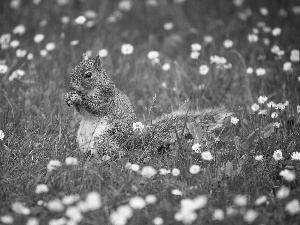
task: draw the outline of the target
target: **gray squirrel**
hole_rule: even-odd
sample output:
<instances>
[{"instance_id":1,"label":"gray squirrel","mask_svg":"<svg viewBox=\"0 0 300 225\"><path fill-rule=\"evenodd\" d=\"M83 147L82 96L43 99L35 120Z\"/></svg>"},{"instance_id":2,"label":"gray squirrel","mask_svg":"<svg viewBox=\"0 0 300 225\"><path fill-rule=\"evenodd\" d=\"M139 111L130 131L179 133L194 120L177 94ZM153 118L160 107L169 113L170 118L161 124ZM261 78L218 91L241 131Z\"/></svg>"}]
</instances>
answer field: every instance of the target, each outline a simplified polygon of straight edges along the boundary
<instances>
[{"instance_id":1,"label":"gray squirrel","mask_svg":"<svg viewBox=\"0 0 300 225\"><path fill-rule=\"evenodd\" d=\"M158 150L176 142L176 137L181 131L185 137L198 135L195 131L200 129L205 131L205 133L210 133L216 129L222 127L226 118L232 114L224 107L214 108L210 108L202 110L189 110L185 107L182 107L172 113L163 115L151 121L149 125L136 128L136 116L129 98L117 88L107 74L103 66L102 61L98 55L95 60L89 60L83 56L81 61L75 68L71 70L71 79L69 87L71 91L65 95L65 102L70 106L74 106L82 118L77 135L77 140L79 147L82 152L89 152L101 157L106 156L118 155L117 153L127 146L139 146L144 145L144 148ZM195 140L199 140L199 137L191 137ZM134 130L140 130L135 133Z\"/></svg>"}]
</instances>

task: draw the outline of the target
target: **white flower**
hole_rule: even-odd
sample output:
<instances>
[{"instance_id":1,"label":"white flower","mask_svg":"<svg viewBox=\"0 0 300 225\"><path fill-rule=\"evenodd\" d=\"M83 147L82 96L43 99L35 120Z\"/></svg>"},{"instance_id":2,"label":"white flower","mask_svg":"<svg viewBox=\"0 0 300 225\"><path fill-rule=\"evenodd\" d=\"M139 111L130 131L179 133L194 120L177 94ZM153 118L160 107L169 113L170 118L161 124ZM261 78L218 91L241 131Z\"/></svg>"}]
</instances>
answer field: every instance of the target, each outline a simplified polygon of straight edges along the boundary
<instances>
[{"instance_id":1,"label":"white flower","mask_svg":"<svg viewBox=\"0 0 300 225\"><path fill-rule=\"evenodd\" d=\"M210 68L206 65L201 65L199 68L199 73L202 75L206 75L208 73L209 69Z\"/></svg>"},{"instance_id":2,"label":"white flower","mask_svg":"<svg viewBox=\"0 0 300 225\"><path fill-rule=\"evenodd\" d=\"M2 141L4 139L5 135L3 131L1 129L0 132L0 140Z\"/></svg>"},{"instance_id":3,"label":"white flower","mask_svg":"<svg viewBox=\"0 0 300 225\"><path fill-rule=\"evenodd\" d=\"M116 225L125 225L127 222L127 218L124 216L123 216L116 212L112 212L110 215L110 220L111 224Z\"/></svg>"},{"instance_id":4,"label":"white flower","mask_svg":"<svg viewBox=\"0 0 300 225\"><path fill-rule=\"evenodd\" d=\"M223 42L223 46L226 48L231 48L233 45L233 41L229 39L227 39Z\"/></svg>"},{"instance_id":5,"label":"white flower","mask_svg":"<svg viewBox=\"0 0 300 225\"><path fill-rule=\"evenodd\" d=\"M163 219L160 217L155 217L153 220L153 224L156 225L163 225Z\"/></svg>"},{"instance_id":6,"label":"white flower","mask_svg":"<svg viewBox=\"0 0 300 225\"><path fill-rule=\"evenodd\" d=\"M78 16L75 20L75 23L80 24L84 24L86 21L87 20L86 17L85 17L81 15L82 16Z\"/></svg>"},{"instance_id":7,"label":"white flower","mask_svg":"<svg viewBox=\"0 0 300 225\"><path fill-rule=\"evenodd\" d=\"M132 217L133 213L133 212L132 208L128 205L121 205L120 207L119 205L116 211L119 215L128 219Z\"/></svg>"},{"instance_id":8,"label":"white flower","mask_svg":"<svg viewBox=\"0 0 300 225\"><path fill-rule=\"evenodd\" d=\"M78 159L74 157L67 157L65 160L65 164L68 165L77 165L78 163Z\"/></svg>"},{"instance_id":9,"label":"white flower","mask_svg":"<svg viewBox=\"0 0 300 225\"><path fill-rule=\"evenodd\" d=\"M157 174L157 172L153 167L149 166L144 166L146 167L143 167L140 173L141 175L145 177L150 178L155 175Z\"/></svg>"},{"instance_id":10,"label":"white flower","mask_svg":"<svg viewBox=\"0 0 300 225\"><path fill-rule=\"evenodd\" d=\"M63 218L54 219L50 219L48 225L66 225L68 221L67 220L65 217L61 217Z\"/></svg>"},{"instance_id":11,"label":"white flower","mask_svg":"<svg viewBox=\"0 0 300 225\"><path fill-rule=\"evenodd\" d=\"M204 195L200 195L196 197L193 200L192 209L195 210L202 208L207 204L207 197Z\"/></svg>"},{"instance_id":12,"label":"white flower","mask_svg":"<svg viewBox=\"0 0 300 225\"><path fill-rule=\"evenodd\" d=\"M291 156L292 160L299 160L300 161L300 152L294 152L292 153L292 156ZM0 134L0 139L1 139L1 134ZM0 132L1 133L1 132Z\"/></svg>"},{"instance_id":13,"label":"white flower","mask_svg":"<svg viewBox=\"0 0 300 225\"><path fill-rule=\"evenodd\" d=\"M10 47L15 48L17 48L20 44L21 43L17 40L12 40L10 43Z\"/></svg>"},{"instance_id":14,"label":"white flower","mask_svg":"<svg viewBox=\"0 0 300 225\"><path fill-rule=\"evenodd\" d=\"M261 115L267 115L267 110L266 109L262 109L260 110L259 110L258 114Z\"/></svg>"},{"instance_id":15,"label":"white flower","mask_svg":"<svg viewBox=\"0 0 300 225\"><path fill-rule=\"evenodd\" d=\"M243 195L237 195L234 199L234 204L235 204L239 206L245 206L247 203L247 196Z\"/></svg>"},{"instance_id":16,"label":"white flower","mask_svg":"<svg viewBox=\"0 0 300 225\"><path fill-rule=\"evenodd\" d=\"M254 157L256 159L254 160L261 161L263 159L263 155L258 155Z\"/></svg>"},{"instance_id":17,"label":"white flower","mask_svg":"<svg viewBox=\"0 0 300 225\"><path fill-rule=\"evenodd\" d=\"M292 63L290 62L285 62L283 65L283 70L286 72L291 72L293 70L292 67Z\"/></svg>"},{"instance_id":18,"label":"white flower","mask_svg":"<svg viewBox=\"0 0 300 225\"><path fill-rule=\"evenodd\" d=\"M170 192L174 195L182 195L183 194L182 191L181 191L178 189L174 189Z\"/></svg>"},{"instance_id":19,"label":"white flower","mask_svg":"<svg viewBox=\"0 0 300 225\"><path fill-rule=\"evenodd\" d=\"M257 35L255 34L249 34L248 37L248 41L251 43L256 43L258 40L259 39Z\"/></svg>"},{"instance_id":20,"label":"white flower","mask_svg":"<svg viewBox=\"0 0 300 225\"><path fill-rule=\"evenodd\" d=\"M98 53L99 57L102 58L106 57L108 54L108 50L106 49L100 49Z\"/></svg>"},{"instance_id":21,"label":"white flower","mask_svg":"<svg viewBox=\"0 0 300 225\"><path fill-rule=\"evenodd\" d=\"M133 46L130 44L124 44L121 46L121 50L122 54L127 55L134 53L133 52Z\"/></svg>"},{"instance_id":22,"label":"white flower","mask_svg":"<svg viewBox=\"0 0 300 225\"><path fill-rule=\"evenodd\" d=\"M38 194L45 193L49 192L49 189L47 185L45 184L38 184L36 187L35 193Z\"/></svg>"},{"instance_id":23,"label":"white flower","mask_svg":"<svg viewBox=\"0 0 300 225\"><path fill-rule=\"evenodd\" d=\"M0 74L5 74L8 70L8 66L6 65L0 65ZM1 139L1 138L0 137L0 139Z\"/></svg>"},{"instance_id":24,"label":"white flower","mask_svg":"<svg viewBox=\"0 0 300 225\"><path fill-rule=\"evenodd\" d=\"M271 101L267 103L267 107L270 108L272 107L273 108L277 105L272 101Z\"/></svg>"},{"instance_id":25,"label":"white flower","mask_svg":"<svg viewBox=\"0 0 300 225\"><path fill-rule=\"evenodd\" d=\"M277 27L272 30L272 35L275 36L279 36L281 33L281 28Z\"/></svg>"},{"instance_id":26,"label":"white flower","mask_svg":"<svg viewBox=\"0 0 300 225\"><path fill-rule=\"evenodd\" d=\"M47 50L43 49L41 50L40 51L40 55L43 57L47 56L48 52Z\"/></svg>"},{"instance_id":27,"label":"white flower","mask_svg":"<svg viewBox=\"0 0 300 225\"><path fill-rule=\"evenodd\" d=\"M27 56L27 60L32 60L34 56L33 55L32 53L28 53Z\"/></svg>"},{"instance_id":28,"label":"white flower","mask_svg":"<svg viewBox=\"0 0 300 225\"><path fill-rule=\"evenodd\" d=\"M70 18L67 16L62 16L61 21L63 24L68 24L70 22Z\"/></svg>"},{"instance_id":29,"label":"white flower","mask_svg":"<svg viewBox=\"0 0 300 225\"><path fill-rule=\"evenodd\" d=\"M287 203L285 209L289 214L294 215L299 213L300 211L300 204L298 199L295 199Z\"/></svg>"},{"instance_id":30,"label":"white flower","mask_svg":"<svg viewBox=\"0 0 300 225\"><path fill-rule=\"evenodd\" d=\"M93 191L93 192L88 193L85 200L86 209L89 210L95 210L100 208L102 204L101 197L100 199L100 194L97 192Z\"/></svg>"},{"instance_id":31,"label":"white flower","mask_svg":"<svg viewBox=\"0 0 300 225\"><path fill-rule=\"evenodd\" d=\"M137 196L134 197L129 200L129 204L131 208L136 209L141 209L145 207L146 206L146 202L145 202L144 198Z\"/></svg>"},{"instance_id":32,"label":"white flower","mask_svg":"<svg viewBox=\"0 0 300 225\"><path fill-rule=\"evenodd\" d=\"M72 195L67 195L62 198L61 202L65 205L71 205L77 201L79 201L80 197L79 195L74 194Z\"/></svg>"},{"instance_id":33,"label":"white flower","mask_svg":"<svg viewBox=\"0 0 300 225\"><path fill-rule=\"evenodd\" d=\"M23 70L17 69L19 70L14 71L11 75L10 74L9 81L13 81L15 79L19 79L23 76L25 75L25 71Z\"/></svg>"},{"instance_id":34,"label":"white flower","mask_svg":"<svg viewBox=\"0 0 300 225\"><path fill-rule=\"evenodd\" d=\"M131 10L132 6L132 2L129 0L121 0L118 5L118 8L122 11L127 11L127 12Z\"/></svg>"},{"instance_id":35,"label":"white flower","mask_svg":"<svg viewBox=\"0 0 300 225\"><path fill-rule=\"evenodd\" d=\"M0 221L4 224L12 224L14 220L12 216L6 215L0 217Z\"/></svg>"},{"instance_id":36,"label":"white flower","mask_svg":"<svg viewBox=\"0 0 300 225\"><path fill-rule=\"evenodd\" d=\"M252 223L258 216L259 215L258 212L252 209L248 209L250 210L247 210L243 217L245 222L250 223Z\"/></svg>"},{"instance_id":37,"label":"white flower","mask_svg":"<svg viewBox=\"0 0 300 225\"><path fill-rule=\"evenodd\" d=\"M162 66L162 70L167 71L170 69L170 64L168 63L164 63Z\"/></svg>"},{"instance_id":38,"label":"white flower","mask_svg":"<svg viewBox=\"0 0 300 225\"><path fill-rule=\"evenodd\" d=\"M172 175L174 176L178 176L180 174L180 170L176 168L173 168L172 171Z\"/></svg>"},{"instance_id":39,"label":"white flower","mask_svg":"<svg viewBox=\"0 0 300 225\"><path fill-rule=\"evenodd\" d=\"M283 186L277 191L276 196L277 198L282 199L288 197L290 192L290 189L284 186Z\"/></svg>"},{"instance_id":40,"label":"white flower","mask_svg":"<svg viewBox=\"0 0 300 225\"><path fill-rule=\"evenodd\" d=\"M0 36L0 44L8 44L10 42L11 38L11 34L7 33L3 34Z\"/></svg>"},{"instance_id":41,"label":"white flower","mask_svg":"<svg viewBox=\"0 0 300 225\"><path fill-rule=\"evenodd\" d=\"M144 127L143 123L139 122L134 122L133 125L133 131L137 131L142 132L144 128Z\"/></svg>"},{"instance_id":42,"label":"white flower","mask_svg":"<svg viewBox=\"0 0 300 225\"><path fill-rule=\"evenodd\" d=\"M199 165L191 165L191 166L189 170L190 173L192 174L196 174L200 172L201 168Z\"/></svg>"},{"instance_id":43,"label":"white flower","mask_svg":"<svg viewBox=\"0 0 300 225\"><path fill-rule=\"evenodd\" d=\"M266 70L263 68L257 68L256 71L257 76L262 76L266 75Z\"/></svg>"},{"instance_id":44,"label":"white flower","mask_svg":"<svg viewBox=\"0 0 300 225\"><path fill-rule=\"evenodd\" d=\"M282 124L278 122L274 122L273 125L274 127L279 128L281 125Z\"/></svg>"},{"instance_id":45,"label":"white flower","mask_svg":"<svg viewBox=\"0 0 300 225\"><path fill-rule=\"evenodd\" d=\"M153 62L158 63L159 61L159 56L160 56L159 52L155 51L150 51L147 55L148 59L152 61Z\"/></svg>"},{"instance_id":46,"label":"white flower","mask_svg":"<svg viewBox=\"0 0 300 225\"><path fill-rule=\"evenodd\" d=\"M78 45L79 41L80 40L72 40L70 43L71 46L75 46Z\"/></svg>"},{"instance_id":47,"label":"white flower","mask_svg":"<svg viewBox=\"0 0 300 225\"><path fill-rule=\"evenodd\" d=\"M137 164L132 164L131 166L131 170L137 172L140 168L141 167Z\"/></svg>"},{"instance_id":48,"label":"white flower","mask_svg":"<svg viewBox=\"0 0 300 225\"><path fill-rule=\"evenodd\" d=\"M158 4L157 0L147 0L146 3L149 7L150 6L154 7L158 6Z\"/></svg>"},{"instance_id":49,"label":"white flower","mask_svg":"<svg viewBox=\"0 0 300 225\"><path fill-rule=\"evenodd\" d=\"M255 103L251 106L252 111L254 111L254 112L258 110L259 109L259 105Z\"/></svg>"},{"instance_id":50,"label":"white flower","mask_svg":"<svg viewBox=\"0 0 300 225\"><path fill-rule=\"evenodd\" d=\"M237 214L239 213L237 212L239 212L237 208L232 206L227 206L226 210L226 214L229 216L233 216Z\"/></svg>"},{"instance_id":51,"label":"white flower","mask_svg":"<svg viewBox=\"0 0 300 225\"><path fill-rule=\"evenodd\" d=\"M259 10L262 15L265 16L269 14L269 10L267 8L263 7L262 6Z\"/></svg>"},{"instance_id":52,"label":"white flower","mask_svg":"<svg viewBox=\"0 0 300 225\"><path fill-rule=\"evenodd\" d=\"M44 34L36 34L34 37L34 41L35 43L39 43L44 40L45 36Z\"/></svg>"},{"instance_id":53,"label":"white flower","mask_svg":"<svg viewBox=\"0 0 300 225\"><path fill-rule=\"evenodd\" d=\"M299 62L300 60L300 55L299 50L294 49L292 50L291 51L290 60L293 62Z\"/></svg>"},{"instance_id":54,"label":"white flower","mask_svg":"<svg viewBox=\"0 0 300 225\"><path fill-rule=\"evenodd\" d=\"M22 49L17 49L16 54L17 57L22 58L27 54L27 51Z\"/></svg>"},{"instance_id":55,"label":"white flower","mask_svg":"<svg viewBox=\"0 0 300 225\"><path fill-rule=\"evenodd\" d=\"M203 38L204 42L208 43L212 43L214 40L214 38L213 37L209 35L205 35Z\"/></svg>"},{"instance_id":56,"label":"white flower","mask_svg":"<svg viewBox=\"0 0 300 225\"><path fill-rule=\"evenodd\" d=\"M193 143L192 150L198 153L199 152L201 151L199 151L201 146L200 143L195 143L194 145Z\"/></svg>"},{"instance_id":57,"label":"white flower","mask_svg":"<svg viewBox=\"0 0 300 225\"><path fill-rule=\"evenodd\" d=\"M160 175L165 175L171 172L171 171L164 168L161 168L159 171Z\"/></svg>"},{"instance_id":58,"label":"white flower","mask_svg":"<svg viewBox=\"0 0 300 225\"><path fill-rule=\"evenodd\" d=\"M246 71L247 74L252 74L253 72L253 68L252 67L248 67Z\"/></svg>"},{"instance_id":59,"label":"white flower","mask_svg":"<svg viewBox=\"0 0 300 225\"><path fill-rule=\"evenodd\" d=\"M95 19L97 17L97 13L95 11L91 10L86 10L88 11L85 11L84 15L86 16L84 17L91 19Z\"/></svg>"},{"instance_id":60,"label":"white flower","mask_svg":"<svg viewBox=\"0 0 300 225\"><path fill-rule=\"evenodd\" d=\"M52 199L54 200L50 200L47 204L47 208L51 211L56 212L60 212L64 210L64 206L59 199Z\"/></svg>"},{"instance_id":61,"label":"white flower","mask_svg":"<svg viewBox=\"0 0 300 225\"><path fill-rule=\"evenodd\" d=\"M157 197L154 195L147 195L145 198L146 203L149 204L155 204L157 200Z\"/></svg>"},{"instance_id":62,"label":"white flower","mask_svg":"<svg viewBox=\"0 0 300 225\"><path fill-rule=\"evenodd\" d=\"M56 48L56 44L54 42L50 42L46 44L45 48L48 52L54 50Z\"/></svg>"},{"instance_id":63,"label":"white flower","mask_svg":"<svg viewBox=\"0 0 300 225\"><path fill-rule=\"evenodd\" d=\"M187 225L192 223L197 218L197 214L193 211L187 210L182 210L178 212L174 215L175 220L180 221L181 221L185 224Z\"/></svg>"},{"instance_id":64,"label":"white flower","mask_svg":"<svg viewBox=\"0 0 300 225\"><path fill-rule=\"evenodd\" d=\"M231 117L231 123L235 125L239 122L239 119L235 117Z\"/></svg>"},{"instance_id":65,"label":"white flower","mask_svg":"<svg viewBox=\"0 0 300 225\"><path fill-rule=\"evenodd\" d=\"M19 214L24 215L29 215L30 213L30 209L22 204L23 203L17 202L13 202L11 207L13 211Z\"/></svg>"},{"instance_id":66,"label":"white flower","mask_svg":"<svg viewBox=\"0 0 300 225\"><path fill-rule=\"evenodd\" d=\"M192 51L190 54L190 58L193 59L198 59L198 58L200 54L200 52Z\"/></svg>"},{"instance_id":67,"label":"white flower","mask_svg":"<svg viewBox=\"0 0 300 225\"><path fill-rule=\"evenodd\" d=\"M25 33L26 29L26 27L25 26L21 24L22 25L18 25L13 29L13 33L16 34L17 34L21 35Z\"/></svg>"},{"instance_id":68,"label":"white flower","mask_svg":"<svg viewBox=\"0 0 300 225\"><path fill-rule=\"evenodd\" d=\"M39 220L36 218L32 217L28 219L26 223L26 225L39 225Z\"/></svg>"},{"instance_id":69,"label":"white flower","mask_svg":"<svg viewBox=\"0 0 300 225\"><path fill-rule=\"evenodd\" d=\"M280 149L275 151L274 150L273 157L276 161L278 161L283 159L282 152Z\"/></svg>"},{"instance_id":70,"label":"white flower","mask_svg":"<svg viewBox=\"0 0 300 225\"><path fill-rule=\"evenodd\" d=\"M286 170L282 170L279 174L281 176L287 181L290 182L295 180L296 176L296 174L292 171L285 169Z\"/></svg>"},{"instance_id":71,"label":"white flower","mask_svg":"<svg viewBox=\"0 0 300 225\"><path fill-rule=\"evenodd\" d=\"M205 151L201 153L201 156L203 160L205 160L209 161L213 159L213 158L210 152L209 151Z\"/></svg>"},{"instance_id":72,"label":"white flower","mask_svg":"<svg viewBox=\"0 0 300 225\"><path fill-rule=\"evenodd\" d=\"M278 117L278 113L276 112L272 112L271 114L271 118L277 118Z\"/></svg>"},{"instance_id":73,"label":"white flower","mask_svg":"<svg viewBox=\"0 0 300 225\"><path fill-rule=\"evenodd\" d=\"M267 196L263 195L261 196L255 200L255 205L260 205L266 202L267 200Z\"/></svg>"},{"instance_id":74,"label":"white flower","mask_svg":"<svg viewBox=\"0 0 300 225\"><path fill-rule=\"evenodd\" d=\"M221 221L224 220L224 211L221 209L215 209L213 213L212 219L215 220Z\"/></svg>"},{"instance_id":75,"label":"white flower","mask_svg":"<svg viewBox=\"0 0 300 225\"><path fill-rule=\"evenodd\" d=\"M275 105L275 109L283 110L285 108L285 104L281 103L279 103Z\"/></svg>"},{"instance_id":76,"label":"white flower","mask_svg":"<svg viewBox=\"0 0 300 225\"><path fill-rule=\"evenodd\" d=\"M210 57L210 63L212 64L214 63L218 65L225 65L227 63L227 59L226 58L215 55L211 56Z\"/></svg>"},{"instance_id":77,"label":"white flower","mask_svg":"<svg viewBox=\"0 0 300 225\"><path fill-rule=\"evenodd\" d=\"M75 206L71 206L67 208L65 214L66 216L70 218L70 220L76 224L82 220L83 218L83 217L80 210Z\"/></svg>"},{"instance_id":78,"label":"white flower","mask_svg":"<svg viewBox=\"0 0 300 225\"><path fill-rule=\"evenodd\" d=\"M172 30L174 28L174 24L172 22L168 22L164 24L164 29L167 30Z\"/></svg>"},{"instance_id":79,"label":"white flower","mask_svg":"<svg viewBox=\"0 0 300 225\"><path fill-rule=\"evenodd\" d=\"M193 43L192 45L191 43L191 48L192 52L199 52L202 48L202 46L198 43Z\"/></svg>"},{"instance_id":80,"label":"white flower","mask_svg":"<svg viewBox=\"0 0 300 225\"><path fill-rule=\"evenodd\" d=\"M50 160L47 166L48 172L52 172L52 171L57 169L57 168L61 166L61 162L58 160Z\"/></svg>"},{"instance_id":81,"label":"white flower","mask_svg":"<svg viewBox=\"0 0 300 225\"><path fill-rule=\"evenodd\" d=\"M242 6L242 5L244 2L244 0L233 0L233 4L238 7Z\"/></svg>"},{"instance_id":82,"label":"white flower","mask_svg":"<svg viewBox=\"0 0 300 225\"><path fill-rule=\"evenodd\" d=\"M265 103L268 99L268 97L264 96L260 96L258 99L258 103L261 104Z\"/></svg>"},{"instance_id":83,"label":"white flower","mask_svg":"<svg viewBox=\"0 0 300 225\"><path fill-rule=\"evenodd\" d=\"M300 5L294 5L293 7L292 5L292 10L295 15L300 15Z\"/></svg>"}]
</instances>

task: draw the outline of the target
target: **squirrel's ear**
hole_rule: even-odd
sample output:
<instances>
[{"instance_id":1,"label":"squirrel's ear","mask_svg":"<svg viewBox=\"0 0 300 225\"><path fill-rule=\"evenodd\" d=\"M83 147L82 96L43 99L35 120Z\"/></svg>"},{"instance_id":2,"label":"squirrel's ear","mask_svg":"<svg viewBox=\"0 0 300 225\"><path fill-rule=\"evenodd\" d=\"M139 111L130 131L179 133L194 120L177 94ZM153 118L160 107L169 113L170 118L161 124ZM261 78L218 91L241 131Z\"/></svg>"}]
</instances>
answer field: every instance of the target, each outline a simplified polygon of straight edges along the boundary
<instances>
[{"instance_id":1,"label":"squirrel's ear","mask_svg":"<svg viewBox=\"0 0 300 225\"><path fill-rule=\"evenodd\" d=\"M97 55L95 60L94 63L94 67L98 69L101 69L103 66L103 60L98 56L100 55Z\"/></svg>"},{"instance_id":2,"label":"squirrel's ear","mask_svg":"<svg viewBox=\"0 0 300 225\"><path fill-rule=\"evenodd\" d=\"M86 53L83 53L81 57L81 61L88 60L88 57Z\"/></svg>"}]
</instances>

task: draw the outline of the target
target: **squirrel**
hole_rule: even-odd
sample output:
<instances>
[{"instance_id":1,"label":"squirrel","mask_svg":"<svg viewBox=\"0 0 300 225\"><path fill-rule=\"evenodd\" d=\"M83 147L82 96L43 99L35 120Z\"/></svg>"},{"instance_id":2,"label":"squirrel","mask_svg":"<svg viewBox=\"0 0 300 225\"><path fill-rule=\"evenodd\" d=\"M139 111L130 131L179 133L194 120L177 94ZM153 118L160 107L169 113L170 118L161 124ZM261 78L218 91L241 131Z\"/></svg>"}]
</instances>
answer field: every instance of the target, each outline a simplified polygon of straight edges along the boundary
<instances>
[{"instance_id":1,"label":"squirrel","mask_svg":"<svg viewBox=\"0 0 300 225\"><path fill-rule=\"evenodd\" d=\"M200 130L204 131L199 133L210 133L216 129L222 127L226 118L232 114L224 107L209 109L189 111L185 105L169 114L163 115L150 121L150 125L146 125L144 129L139 128L132 129L137 119L132 105L128 97L117 88L105 71L101 58L98 55L95 60L86 59L84 55L81 61L75 68L71 70L71 80L69 86L71 91L65 95L65 101L68 106L74 106L76 110L80 114L82 118L77 134L77 140L79 147L82 152L95 154L101 157L105 156L118 155L115 153L122 152L123 147L130 145L139 146L143 145L148 148L158 150L167 147L176 142L177 131L182 133L188 139L192 139L200 141L201 137L196 137ZM134 130L140 130L136 133Z\"/></svg>"}]
</instances>

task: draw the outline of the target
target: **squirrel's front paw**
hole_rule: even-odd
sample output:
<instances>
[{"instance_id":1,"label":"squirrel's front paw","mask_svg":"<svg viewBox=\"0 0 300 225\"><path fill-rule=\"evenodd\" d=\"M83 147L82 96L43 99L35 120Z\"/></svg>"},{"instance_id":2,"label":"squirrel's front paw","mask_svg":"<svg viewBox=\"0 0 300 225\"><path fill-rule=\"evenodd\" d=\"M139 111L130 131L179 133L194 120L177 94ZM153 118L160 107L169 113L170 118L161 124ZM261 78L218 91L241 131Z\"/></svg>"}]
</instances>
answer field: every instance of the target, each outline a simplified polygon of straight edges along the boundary
<instances>
[{"instance_id":1,"label":"squirrel's front paw","mask_svg":"<svg viewBox=\"0 0 300 225\"><path fill-rule=\"evenodd\" d=\"M80 104L82 101L82 99L80 95L79 95L75 92L69 92L71 93L67 93L64 98L64 99L68 106L71 106L75 104Z\"/></svg>"}]
</instances>

